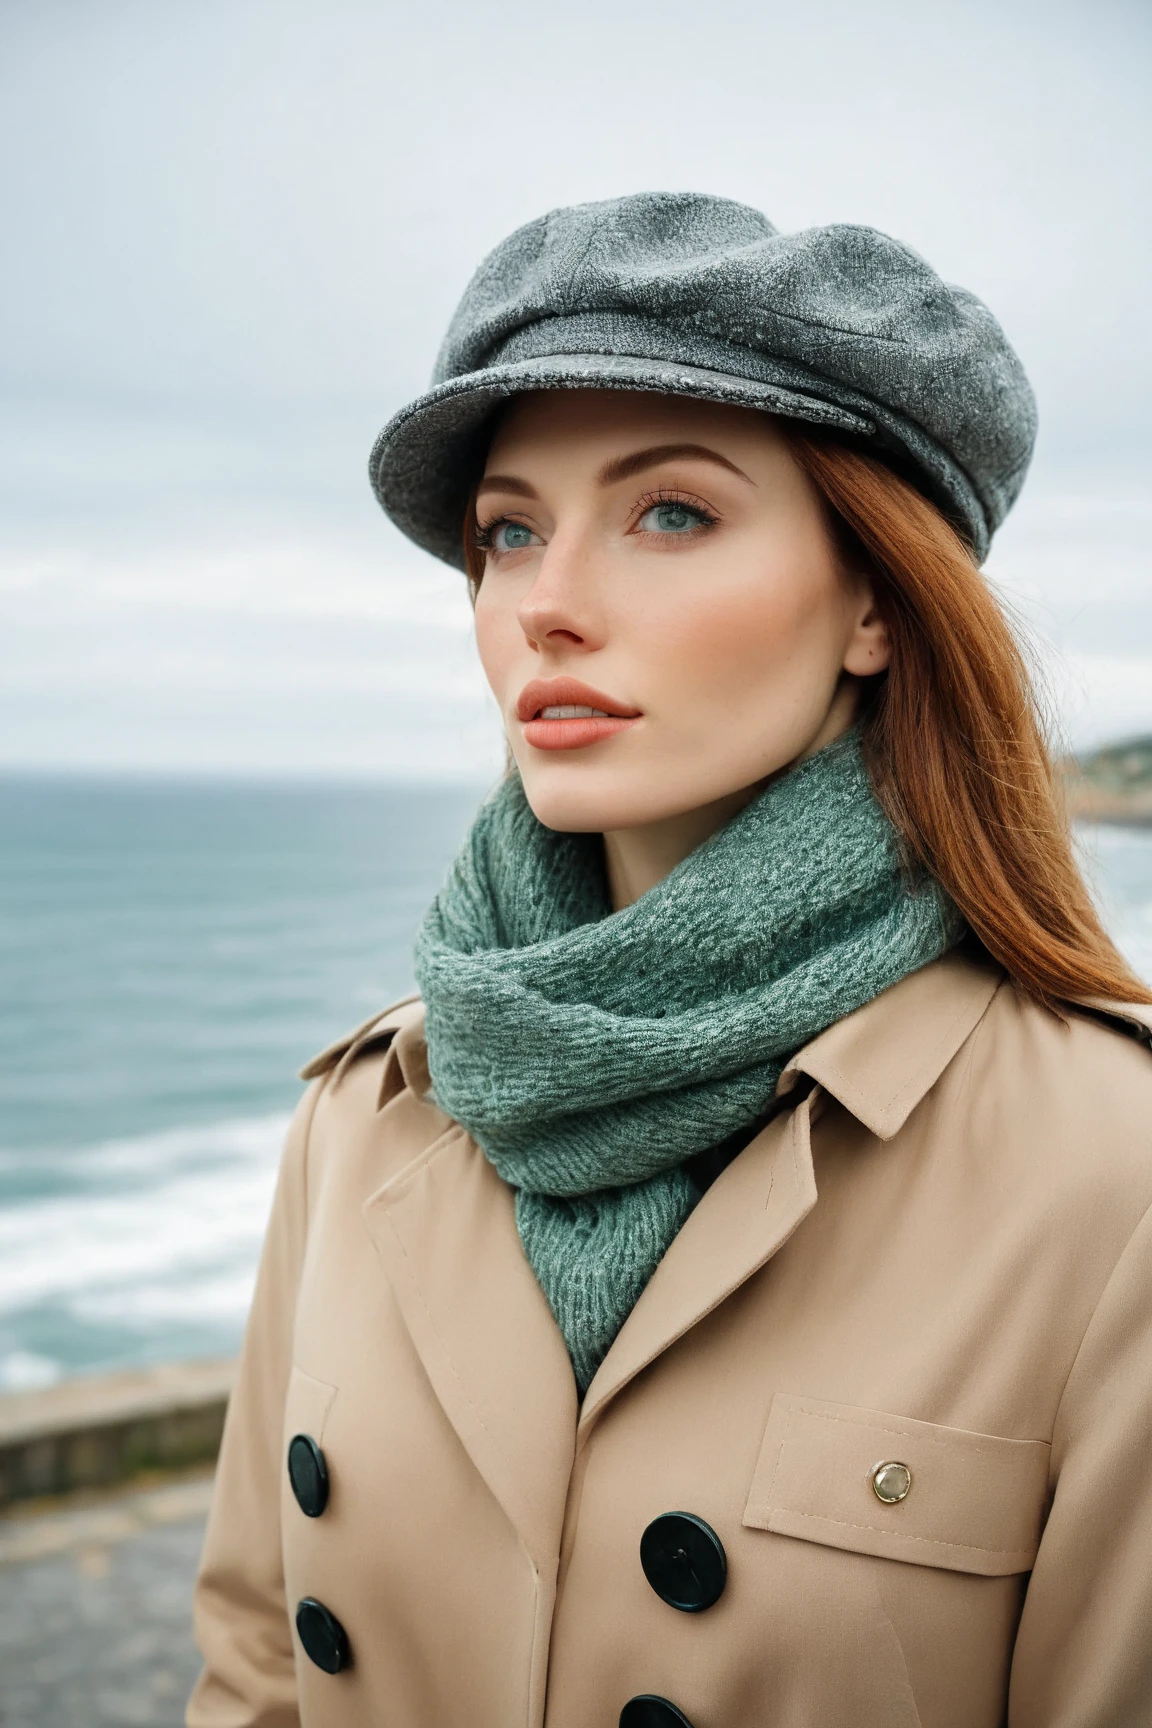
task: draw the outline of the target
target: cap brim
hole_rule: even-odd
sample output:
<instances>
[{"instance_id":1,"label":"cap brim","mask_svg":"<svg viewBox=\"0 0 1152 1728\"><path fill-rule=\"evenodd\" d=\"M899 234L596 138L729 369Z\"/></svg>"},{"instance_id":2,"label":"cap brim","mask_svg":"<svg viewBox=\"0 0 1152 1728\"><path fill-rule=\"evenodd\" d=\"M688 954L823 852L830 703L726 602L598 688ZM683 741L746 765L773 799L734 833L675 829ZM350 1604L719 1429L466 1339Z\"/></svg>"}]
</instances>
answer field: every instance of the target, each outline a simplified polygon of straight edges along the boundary
<instances>
[{"instance_id":1,"label":"cap brim","mask_svg":"<svg viewBox=\"0 0 1152 1728\"><path fill-rule=\"evenodd\" d=\"M752 408L866 437L875 436L877 424L865 415L776 383L752 380L669 361L613 354L579 354L540 357L453 378L401 410L384 428L373 447L369 467L371 483L382 508L406 536L447 563L464 569L461 531L468 493L477 476L487 427L495 411L512 395L543 389L613 389L655 392Z\"/></svg>"}]
</instances>

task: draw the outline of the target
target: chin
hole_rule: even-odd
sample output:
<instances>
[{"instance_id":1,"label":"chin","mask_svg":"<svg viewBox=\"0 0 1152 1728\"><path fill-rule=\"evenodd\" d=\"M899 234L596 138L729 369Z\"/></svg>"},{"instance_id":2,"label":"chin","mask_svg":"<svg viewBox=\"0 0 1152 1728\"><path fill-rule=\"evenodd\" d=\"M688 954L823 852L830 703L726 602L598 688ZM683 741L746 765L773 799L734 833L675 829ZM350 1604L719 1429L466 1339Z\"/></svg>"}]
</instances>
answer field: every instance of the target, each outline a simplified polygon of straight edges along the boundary
<instances>
[{"instance_id":1,"label":"chin","mask_svg":"<svg viewBox=\"0 0 1152 1728\"><path fill-rule=\"evenodd\" d=\"M716 795L710 778L702 773L699 784L682 771L670 773L665 765L632 763L625 772L606 763L601 767L590 761L579 762L574 751L562 762L518 762L527 800L538 820L545 826L559 832L609 832L664 821L710 802Z\"/></svg>"},{"instance_id":2,"label":"chin","mask_svg":"<svg viewBox=\"0 0 1152 1728\"><path fill-rule=\"evenodd\" d=\"M537 818L544 826L559 832L601 832L652 819L635 813L636 803L628 786L620 784L618 776L558 774L548 771L538 774L522 770L522 778L528 802Z\"/></svg>"}]
</instances>

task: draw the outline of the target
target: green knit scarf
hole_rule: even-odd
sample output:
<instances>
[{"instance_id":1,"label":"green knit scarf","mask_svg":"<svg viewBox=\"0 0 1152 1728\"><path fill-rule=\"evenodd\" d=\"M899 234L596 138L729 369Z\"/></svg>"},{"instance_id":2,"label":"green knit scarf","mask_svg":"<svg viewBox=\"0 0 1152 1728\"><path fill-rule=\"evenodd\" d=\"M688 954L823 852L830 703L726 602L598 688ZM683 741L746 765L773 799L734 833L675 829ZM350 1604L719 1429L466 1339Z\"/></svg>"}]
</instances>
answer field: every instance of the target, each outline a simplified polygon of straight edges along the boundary
<instances>
[{"instance_id":1,"label":"green knit scarf","mask_svg":"<svg viewBox=\"0 0 1152 1728\"><path fill-rule=\"evenodd\" d=\"M484 805L417 938L417 975L426 1004L429 1065L437 1104L468 1129L516 1197L516 1220L522 1244L566 1341L582 1393L653 1272L699 1197L684 1161L754 1123L768 1106L784 1062L807 1040L950 948L961 932L958 914L938 884L902 869L895 833L874 795L853 731L782 776L633 905L611 912L600 836L552 832L533 816L518 776L509 776Z\"/></svg>"}]
</instances>

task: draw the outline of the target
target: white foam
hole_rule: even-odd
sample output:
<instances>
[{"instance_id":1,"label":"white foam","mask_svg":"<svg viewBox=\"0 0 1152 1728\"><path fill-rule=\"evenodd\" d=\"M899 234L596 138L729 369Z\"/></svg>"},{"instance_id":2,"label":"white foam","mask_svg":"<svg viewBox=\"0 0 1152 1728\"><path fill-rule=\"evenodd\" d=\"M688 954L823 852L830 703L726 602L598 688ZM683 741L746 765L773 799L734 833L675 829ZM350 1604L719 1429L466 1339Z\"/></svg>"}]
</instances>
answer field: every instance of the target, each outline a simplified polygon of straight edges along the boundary
<instances>
[{"instance_id":1,"label":"white foam","mask_svg":"<svg viewBox=\"0 0 1152 1728\"><path fill-rule=\"evenodd\" d=\"M289 1117L278 1113L264 1117L228 1120L164 1130L133 1137L110 1139L79 1148L23 1150L0 1147L0 1172L8 1170L24 1172L30 1168L64 1174L73 1179L80 1173L106 1175L141 1173L152 1178L215 1159L231 1164L243 1159L265 1164L271 1142L278 1152Z\"/></svg>"},{"instance_id":2,"label":"white foam","mask_svg":"<svg viewBox=\"0 0 1152 1728\"><path fill-rule=\"evenodd\" d=\"M37 1199L0 1209L0 1314L53 1301L94 1316L103 1304L105 1317L139 1315L150 1302L155 1322L177 1312L243 1314L269 1209L287 1117L279 1114L254 1120L216 1124L93 1147L89 1154L71 1154L70 1169L139 1174L140 1182L112 1194Z\"/></svg>"},{"instance_id":3,"label":"white foam","mask_svg":"<svg viewBox=\"0 0 1152 1728\"><path fill-rule=\"evenodd\" d=\"M171 1324L234 1322L244 1319L251 1301L255 1270L254 1264L241 1271L197 1274L186 1271L180 1282L156 1281L113 1289L109 1288L76 1298L69 1306L78 1319L100 1323L111 1322L133 1331L150 1332Z\"/></svg>"}]
</instances>

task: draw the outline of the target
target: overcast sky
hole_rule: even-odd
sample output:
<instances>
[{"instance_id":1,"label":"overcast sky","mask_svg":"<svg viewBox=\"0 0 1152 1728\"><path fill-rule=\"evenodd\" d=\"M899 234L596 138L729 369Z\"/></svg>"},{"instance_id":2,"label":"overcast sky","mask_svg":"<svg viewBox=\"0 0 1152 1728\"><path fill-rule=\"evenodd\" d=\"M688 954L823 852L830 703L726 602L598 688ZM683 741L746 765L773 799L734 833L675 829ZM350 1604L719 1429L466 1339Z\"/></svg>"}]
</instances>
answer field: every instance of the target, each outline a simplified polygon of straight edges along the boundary
<instances>
[{"instance_id":1,"label":"overcast sky","mask_svg":"<svg viewBox=\"0 0 1152 1728\"><path fill-rule=\"evenodd\" d=\"M1152 727L1152 341L1149 337L1152 10L1144 0L867 0L637 0L531 0L0 0L0 331L0 765L473 776L498 760L497 729L473 659L462 580L406 546L377 511L364 472L378 425L425 384L442 330L474 265L509 229L553 205L653 187L713 191L757 204L783 229L847 219L887 228L991 304L1024 359L1040 398L1041 438L1032 478L988 565L1038 635L1074 743Z\"/></svg>"}]
</instances>

